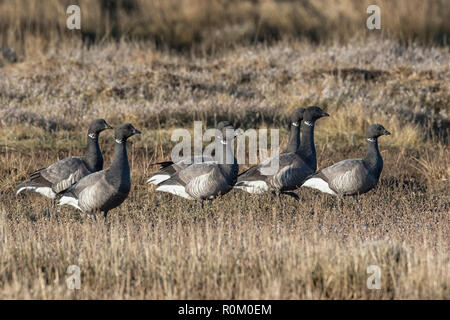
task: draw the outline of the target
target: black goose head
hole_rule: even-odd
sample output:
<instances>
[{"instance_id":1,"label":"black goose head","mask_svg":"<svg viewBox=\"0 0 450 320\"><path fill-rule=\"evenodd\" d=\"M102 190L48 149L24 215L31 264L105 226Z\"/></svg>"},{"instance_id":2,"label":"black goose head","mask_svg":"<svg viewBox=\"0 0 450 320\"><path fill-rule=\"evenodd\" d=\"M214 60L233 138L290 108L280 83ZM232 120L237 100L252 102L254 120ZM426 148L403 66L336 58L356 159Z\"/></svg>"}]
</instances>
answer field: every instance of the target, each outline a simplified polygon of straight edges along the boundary
<instances>
[{"instance_id":1,"label":"black goose head","mask_svg":"<svg viewBox=\"0 0 450 320\"><path fill-rule=\"evenodd\" d=\"M307 124L312 124L318 119L322 117L327 117L330 115L325 112L319 107L315 106L309 106L304 113L303 118L304 122Z\"/></svg>"},{"instance_id":2,"label":"black goose head","mask_svg":"<svg viewBox=\"0 0 450 320\"><path fill-rule=\"evenodd\" d=\"M141 132L133 127L130 123L125 123L118 127L115 131L115 140L120 143L125 141L130 137L136 134L141 134Z\"/></svg>"},{"instance_id":3,"label":"black goose head","mask_svg":"<svg viewBox=\"0 0 450 320\"><path fill-rule=\"evenodd\" d=\"M289 125L299 126L301 121L303 120L305 109L303 108L296 108L292 113L290 117L291 124Z\"/></svg>"},{"instance_id":4,"label":"black goose head","mask_svg":"<svg viewBox=\"0 0 450 320\"><path fill-rule=\"evenodd\" d=\"M389 133L382 125L378 124L372 124L367 128L366 138L371 139L375 139L383 135L390 135L390 131Z\"/></svg>"},{"instance_id":5,"label":"black goose head","mask_svg":"<svg viewBox=\"0 0 450 320\"><path fill-rule=\"evenodd\" d=\"M101 132L107 129L114 129L103 119L97 119L93 121L92 121L89 128L88 133L90 135L92 134L97 135Z\"/></svg>"},{"instance_id":6,"label":"black goose head","mask_svg":"<svg viewBox=\"0 0 450 320\"><path fill-rule=\"evenodd\" d=\"M235 130L234 126L231 122L227 121L222 121L218 123L216 130L218 131L217 134L217 138L218 138L223 142L227 140L223 138L234 138L237 136L241 135L242 133L240 129Z\"/></svg>"}]
</instances>

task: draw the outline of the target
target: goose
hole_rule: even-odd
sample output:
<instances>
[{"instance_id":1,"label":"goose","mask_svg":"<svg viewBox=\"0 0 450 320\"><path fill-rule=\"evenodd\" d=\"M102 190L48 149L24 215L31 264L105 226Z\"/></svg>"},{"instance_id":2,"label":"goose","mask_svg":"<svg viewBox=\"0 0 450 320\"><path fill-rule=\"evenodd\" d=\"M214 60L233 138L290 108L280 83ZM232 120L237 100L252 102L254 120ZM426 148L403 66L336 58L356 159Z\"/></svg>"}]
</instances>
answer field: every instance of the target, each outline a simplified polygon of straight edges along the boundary
<instances>
[{"instance_id":1,"label":"goose","mask_svg":"<svg viewBox=\"0 0 450 320\"><path fill-rule=\"evenodd\" d=\"M281 152L281 153L285 153L296 152L297 150L300 146L301 141L300 140L300 125L304 115L305 109L306 108L296 108L292 113L290 117L290 134L288 142L286 149Z\"/></svg>"},{"instance_id":2,"label":"goose","mask_svg":"<svg viewBox=\"0 0 450 320\"><path fill-rule=\"evenodd\" d=\"M151 176L147 181L147 184L159 185L159 184L168 179L177 172L187 167L193 163L199 163L211 161L214 161L215 158L204 155L195 155L193 156L184 158L174 163L173 161L169 161L157 162L150 165L159 165L163 167Z\"/></svg>"},{"instance_id":3,"label":"goose","mask_svg":"<svg viewBox=\"0 0 450 320\"><path fill-rule=\"evenodd\" d=\"M159 171L154 174L147 180L147 184L159 185L162 182L170 178L174 174L179 171L185 168L194 162L197 163L210 161L214 161L214 158L209 157L202 155L198 156L193 156L182 159L175 163L173 161L169 161L157 162L150 165L161 165L162 167ZM286 149L281 153L295 152L299 148L300 144L300 123L303 118L304 108L296 108L292 113L290 117L291 122L290 127L290 134L288 144Z\"/></svg>"},{"instance_id":4,"label":"goose","mask_svg":"<svg viewBox=\"0 0 450 320\"><path fill-rule=\"evenodd\" d=\"M282 153L274 157L267 159L260 164L249 169L238 176L238 180L234 188L243 190L253 194L261 194L270 190L276 193L280 201L280 193L292 196L297 199L298 197L294 193L288 192L298 188L308 176L316 171L316 155L314 141L314 125L316 120L329 115L320 108L316 106L312 106L307 108L303 115L303 120L301 125L302 135L301 143L299 147L290 146Z\"/></svg>"},{"instance_id":5,"label":"goose","mask_svg":"<svg viewBox=\"0 0 450 320\"><path fill-rule=\"evenodd\" d=\"M322 192L338 196L356 195L368 192L376 186L383 168L383 160L378 147L378 138L383 135L391 135L381 124L373 124L368 127L366 138L366 154L364 159L351 159L343 160L335 164L321 170L310 177L304 182L303 186L320 190Z\"/></svg>"},{"instance_id":6,"label":"goose","mask_svg":"<svg viewBox=\"0 0 450 320\"><path fill-rule=\"evenodd\" d=\"M88 130L87 149L85 155L81 157L69 157L61 160L53 164L46 168L41 169L34 172L29 175L28 179L18 185L16 194L26 191L38 193L52 199L59 193L63 191L85 176L103 169L103 159L98 140L99 134L104 130L113 128L103 119L95 119L90 125Z\"/></svg>"},{"instance_id":7,"label":"goose","mask_svg":"<svg viewBox=\"0 0 450 320\"><path fill-rule=\"evenodd\" d=\"M240 133L235 133L233 125L227 121L223 121L218 124L216 134L216 153L213 161L207 161L200 163L193 163L183 168L176 172L168 179L160 183L156 189L157 191L166 192L191 200L211 200L215 198L219 195L224 195L232 189L237 177L239 167L232 150L233 138ZM234 135L231 137L231 131Z\"/></svg>"},{"instance_id":8,"label":"goose","mask_svg":"<svg viewBox=\"0 0 450 320\"><path fill-rule=\"evenodd\" d=\"M128 196L131 186L130 169L127 155L126 144L127 139L136 134L142 133L127 122L115 130L115 146L113 160L110 168L87 175L60 195L59 205L70 205L80 210L84 213L104 212L103 213L106 220L108 211L120 205Z\"/></svg>"}]
</instances>

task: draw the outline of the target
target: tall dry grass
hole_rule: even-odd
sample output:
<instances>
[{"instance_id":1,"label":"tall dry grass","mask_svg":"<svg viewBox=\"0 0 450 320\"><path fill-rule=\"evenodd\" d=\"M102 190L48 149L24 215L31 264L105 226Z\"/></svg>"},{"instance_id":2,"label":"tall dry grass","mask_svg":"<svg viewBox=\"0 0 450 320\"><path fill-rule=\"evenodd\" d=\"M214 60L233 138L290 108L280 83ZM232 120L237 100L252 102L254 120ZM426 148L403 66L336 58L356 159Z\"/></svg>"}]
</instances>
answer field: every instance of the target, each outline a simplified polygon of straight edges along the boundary
<instances>
[{"instance_id":1,"label":"tall dry grass","mask_svg":"<svg viewBox=\"0 0 450 320\"><path fill-rule=\"evenodd\" d=\"M103 44L88 48L80 47L66 48L0 69L0 289L0 298L84 299L93 298L131 299L139 298L278 299L449 299L449 195L448 104L449 53L446 48L406 47L392 41L371 41L364 44L314 46L305 42L282 42L272 46L241 47L215 56L187 57L154 50L138 43ZM342 159L362 156L364 149L364 132L369 122L383 123L393 135L379 139L385 167L378 187L360 198L358 205L349 197L341 210L335 200L312 190L299 190L300 202L285 198L281 207L270 195L253 196L233 191L204 208L197 207L185 200L157 193L144 182L154 169L150 162L167 159L171 149L170 132L177 127L190 128L193 119L201 119L208 127L222 119L230 119L243 128L276 127L281 129L282 144L287 140L287 116L294 107L320 104L332 117L318 122L316 130L319 169ZM114 125L128 120L144 132L141 137L134 137L129 149L133 186L129 199L119 208L112 211L107 222L86 220L71 209L58 207L50 201L34 195L14 196L14 186L30 172L64 157L83 153L87 122L101 116ZM66 288L66 269L71 264L81 268L81 289L75 292ZM381 271L382 290L369 290L366 285L368 265L378 265ZM113 139L108 132L100 138L107 166L111 163Z\"/></svg>"},{"instance_id":2,"label":"tall dry grass","mask_svg":"<svg viewBox=\"0 0 450 320\"><path fill-rule=\"evenodd\" d=\"M72 299L134 299L138 298L169 299L436 299L449 299L449 234L448 215L449 211L448 184L427 181L427 174L411 165L413 151L389 145L388 137L379 142L386 165L379 186L373 191L361 197L357 205L350 197L340 209L335 199L311 190L299 190L300 202L287 198L280 207L271 195L253 196L239 192L232 192L201 208L183 199L159 194L143 183L153 169L148 164L153 154L147 154L146 147L162 147L168 152L167 146L149 138L148 134L144 139L135 141L130 149L133 187L129 199L119 208L111 212L107 222L82 219L79 214L70 208L58 207L50 201L34 195L16 197L13 185L30 170L56 160L67 152L45 151L32 147L23 149L2 147L0 159L3 176L0 209L0 298ZM335 149L321 139L318 145L320 166L348 157L361 154L361 142ZM81 268L81 289L75 292L66 288L66 269L71 264ZM381 290L368 290L366 284L368 276L366 269L371 264L381 268ZM100 140L110 162L111 137L106 135ZM67 154L83 153L82 138ZM447 164L445 158L438 158L440 166Z\"/></svg>"},{"instance_id":3,"label":"tall dry grass","mask_svg":"<svg viewBox=\"0 0 450 320\"><path fill-rule=\"evenodd\" d=\"M0 60L0 298L85 299L91 298L132 299L138 298L281 299L449 299L449 214L450 210L449 160L450 53L448 47L429 44L443 43L449 28L445 1L374 1L382 7L382 33L366 38L365 22L367 1L251 1L136 1L139 11L121 0L116 13L107 8L102 13L99 1L81 1L83 35L74 35L65 28L65 1L0 1L0 46L17 49L17 63ZM311 190L297 190L301 200L284 199L281 206L270 195L253 196L233 191L201 209L185 200L158 193L144 182L156 168L150 163L167 159L174 143L169 139L173 128L190 128L193 120L201 120L208 128L223 119L231 120L243 129L264 127L279 128L282 146L287 142L288 115L296 106L321 105L332 117L319 121L315 129L319 169L345 158L360 157L364 152L364 132L370 122L382 123L393 135L379 139L385 166L378 187L355 201L349 197L340 209L335 199ZM112 211L107 222L82 219L79 213L36 195L14 195L15 185L33 171L70 155L83 154L88 122L101 116L114 125L130 121L144 134L131 140L129 148L133 186L129 197L121 207ZM76 264L81 270L81 288L78 292L66 289L67 266ZM378 265L381 270L381 290L368 290L366 285L368 265ZM109 131L100 137L106 168L112 161L113 139ZM108 25L108 15L116 16L117 25ZM133 41L133 37L151 41ZM182 50L185 54L163 48Z\"/></svg>"},{"instance_id":4,"label":"tall dry grass","mask_svg":"<svg viewBox=\"0 0 450 320\"><path fill-rule=\"evenodd\" d=\"M333 1L322 0L316 1L276 1L272 0L250 1L168 0L164 1L130 0L113 1L105 0L90 1L85 0L71 1L4 0L0 4L0 45L14 48L24 56L32 56L81 37L88 41L102 41L112 38L136 38L149 40L159 47L181 51L194 49L199 52L216 52L235 45L292 38L297 39L305 39L316 42L333 41L346 42L351 39L363 39L370 35L395 38L404 42L417 41L424 43L448 44L448 36L450 32L450 15L447 0L422 1L416 0L384 1L355 0ZM65 10L69 4L79 4L82 12L82 27L81 32L67 30ZM381 8L382 29L378 31L368 31L366 27L367 7L373 3Z\"/></svg>"}]
</instances>

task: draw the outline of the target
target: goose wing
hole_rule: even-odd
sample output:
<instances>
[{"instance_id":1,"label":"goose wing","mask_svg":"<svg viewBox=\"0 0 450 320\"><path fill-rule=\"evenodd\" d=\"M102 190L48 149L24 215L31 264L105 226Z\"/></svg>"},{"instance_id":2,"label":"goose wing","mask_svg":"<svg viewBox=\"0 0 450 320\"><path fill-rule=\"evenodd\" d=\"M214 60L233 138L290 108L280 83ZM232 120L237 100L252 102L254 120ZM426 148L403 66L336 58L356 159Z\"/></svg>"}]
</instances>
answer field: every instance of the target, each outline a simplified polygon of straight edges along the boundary
<instances>
[{"instance_id":1,"label":"goose wing","mask_svg":"<svg viewBox=\"0 0 450 320\"><path fill-rule=\"evenodd\" d=\"M210 157L202 156L195 156L184 158L177 162L168 161L157 163L163 167L157 172L150 177L147 182L149 184L159 185L164 181L168 179L177 172L182 170L186 168L192 164L196 164L200 163L213 161L214 159Z\"/></svg>"},{"instance_id":2,"label":"goose wing","mask_svg":"<svg viewBox=\"0 0 450 320\"><path fill-rule=\"evenodd\" d=\"M157 191L168 192L191 200L197 198L201 198L202 194L208 193L207 189L215 183L209 179L212 172L217 168L218 162L214 161L209 161L197 164L192 164L177 172L168 179L162 182L158 186Z\"/></svg>"},{"instance_id":3,"label":"goose wing","mask_svg":"<svg viewBox=\"0 0 450 320\"><path fill-rule=\"evenodd\" d=\"M356 193L363 187L369 173L362 159L346 159L323 169L310 177L303 185L309 187L315 188L327 193L334 194L351 194Z\"/></svg>"},{"instance_id":4,"label":"goose wing","mask_svg":"<svg viewBox=\"0 0 450 320\"><path fill-rule=\"evenodd\" d=\"M85 162L80 157L70 157L59 161L49 166L49 167L38 170L32 173L27 180L18 185L18 189L17 193L27 190L38 192L44 190L53 198L56 194L61 192L67 189L82 178L91 173L86 166Z\"/></svg>"},{"instance_id":5,"label":"goose wing","mask_svg":"<svg viewBox=\"0 0 450 320\"><path fill-rule=\"evenodd\" d=\"M192 164L181 170L174 176L176 176L182 181L186 184L190 182L192 180L200 176L202 176L211 173L213 170L218 168L218 164L220 164L216 161L204 161L206 162L196 164L196 163Z\"/></svg>"},{"instance_id":6,"label":"goose wing","mask_svg":"<svg viewBox=\"0 0 450 320\"><path fill-rule=\"evenodd\" d=\"M296 155L293 153L283 153L276 156L267 159L262 162L258 165L254 166L243 172L238 176L238 182L249 181L253 181L260 180L264 181L270 177L275 175L284 169L288 168L296 159Z\"/></svg>"},{"instance_id":7,"label":"goose wing","mask_svg":"<svg viewBox=\"0 0 450 320\"><path fill-rule=\"evenodd\" d=\"M81 192L87 188L91 187L97 184L97 182L103 179L104 179L106 170L102 170L88 175L79 180L78 182L73 185L68 189L62 192L61 194L66 195L75 196L73 197L78 197Z\"/></svg>"},{"instance_id":8,"label":"goose wing","mask_svg":"<svg viewBox=\"0 0 450 320\"><path fill-rule=\"evenodd\" d=\"M66 204L71 205L85 212L91 212L100 209L114 193L113 187L107 182L105 174L106 170L102 170L91 174L84 177L71 187L62 193L59 205L64 205Z\"/></svg>"},{"instance_id":9,"label":"goose wing","mask_svg":"<svg viewBox=\"0 0 450 320\"><path fill-rule=\"evenodd\" d=\"M238 189L244 190L250 193L259 194L267 191L272 187L274 183L281 186L285 178L286 174L289 175L290 170L294 164L300 160L298 156L294 153L283 153L267 159L258 165L252 167L240 174L234 187Z\"/></svg>"}]
</instances>

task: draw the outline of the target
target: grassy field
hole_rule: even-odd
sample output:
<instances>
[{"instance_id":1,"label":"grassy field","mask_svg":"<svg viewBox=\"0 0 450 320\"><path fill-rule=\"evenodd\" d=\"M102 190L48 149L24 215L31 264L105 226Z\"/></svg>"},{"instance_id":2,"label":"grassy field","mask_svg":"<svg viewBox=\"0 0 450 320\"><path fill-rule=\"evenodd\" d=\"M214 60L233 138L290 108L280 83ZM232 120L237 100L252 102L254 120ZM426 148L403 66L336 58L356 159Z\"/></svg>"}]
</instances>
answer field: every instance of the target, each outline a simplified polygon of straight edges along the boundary
<instances>
[{"instance_id":1,"label":"grassy field","mask_svg":"<svg viewBox=\"0 0 450 320\"><path fill-rule=\"evenodd\" d=\"M60 45L69 38L80 36L87 41L106 41L111 38L119 39L123 38L145 40L152 42L156 47L174 50L180 53L213 53L244 44L253 44L263 42L275 42L282 39L305 38L315 43L338 41L342 43L352 39L364 39L371 34L385 35L405 43L416 41L427 44L432 43L449 45L450 23L450 12L448 8L448 0L398 0L394 1L372 0L301 0L297 1L283 0L100 0L46 0L45 4L37 0L2 0L0 4L0 44L4 46L14 45L15 49L22 54L28 55ZM66 28L66 7L71 4L78 4L81 9L81 31L73 32ZM370 31L366 28L367 10L368 5L379 5L381 12L382 30Z\"/></svg>"},{"instance_id":2,"label":"grassy field","mask_svg":"<svg viewBox=\"0 0 450 320\"><path fill-rule=\"evenodd\" d=\"M0 299L140 299L450 299L450 293L450 152L449 148L450 74L450 52L448 46L421 40L439 38L441 34L430 27L421 26L417 17L417 33L410 42L395 36L371 36L318 42L308 36L274 41L235 41L229 50L210 50L207 37L199 39L198 48L184 51L168 40L166 49L158 47L158 39L107 41L86 45L77 36L58 43L49 41L65 35L51 33L48 26L42 27L48 38L2 20L3 44L17 49L17 63L0 62ZM158 193L144 182L157 168L150 166L152 162L168 159L174 143L169 140L174 128L193 129L193 120L202 120L207 128L224 119L231 120L241 128L279 128L283 147L287 141L287 119L292 109L315 104L325 109L332 116L317 122L316 143L319 169L342 159L362 156L365 150L364 135L368 123L382 123L393 135L380 138L379 143L385 166L377 188L360 197L359 206L349 197L339 209L336 199L309 189L298 189L299 202L287 197L280 206L272 195L254 196L235 190L201 209L186 200ZM100 116L114 126L129 121L144 134L130 138L129 147L133 186L129 197L122 206L111 211L107 221L83 219L79 213L36 195L15 195L15 185L32 172L66 156L84 154L88 122ZM81 268L81 290L66 289L66 268L75 264ZM378 265L381 270L381 290L369 290L366 285L368 265ZM111 132L104 132L100 139L107 168L112 161L113 141ZM447 26L435 19L430 23L446 34ZM15 9L6 0L0 7ZM433 34L421 38L423 29ZM14 30L23 32L14 39Z\"/></svg>"}]
</instances>

